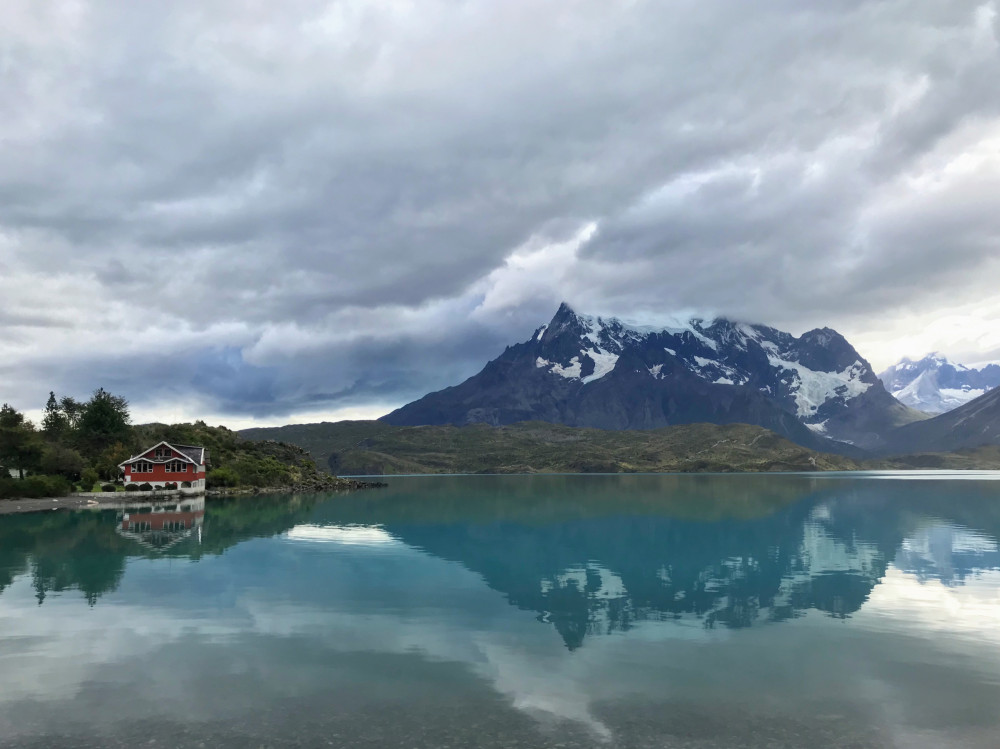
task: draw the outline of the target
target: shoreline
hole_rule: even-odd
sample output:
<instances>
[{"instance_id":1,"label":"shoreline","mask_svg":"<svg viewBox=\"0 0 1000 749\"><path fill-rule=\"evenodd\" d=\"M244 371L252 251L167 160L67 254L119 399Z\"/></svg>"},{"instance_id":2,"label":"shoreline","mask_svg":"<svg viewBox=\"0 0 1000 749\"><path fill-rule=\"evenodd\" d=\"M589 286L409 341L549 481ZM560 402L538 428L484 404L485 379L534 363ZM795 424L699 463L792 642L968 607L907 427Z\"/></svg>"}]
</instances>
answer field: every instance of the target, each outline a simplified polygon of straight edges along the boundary
<instances>
[{"instance_id":1,"label":"shoreline","mask_svg":"<svg viewBox=\"0 0 1000 749\"><path fill-rule=\"evenodd\" d=\"M373 489L387 487L386 483L379 481L362 481L344 478L334 483L324 482L289 485L270 487L225 487L206 490L205 495L209 497L234 496L249 496L263 494L309 494Z\"/></svg>"},{"instance_id":2,"label":"shoreline","mask_svg":"<svg viewBox=\"0 0 1000 749\"><path fill-rule=\"evenodd\" d=\"M177 501L196 496L206 497L247 496L262 494L285 494L320 493L352 491L386 487L385 483L377 481L360 481L353 479L345 479L342 484L324 487L308 486L287 486L260 488L213 489L196 495L190 494L152 495L148 492L117 492L115 496L110 493L102 493L72 494L64 497L50 498L38 498L6 499L0 500L0 516L18 514L63 510L105 509L112 505L133 505L148 502L160 502Z\"/></svg>"},{"instance_id":3,"label":"shoreline","mask_svg":"<svg viewBox=\"0 0 1000 749\"><path fill-rule=\"evenodd\" d=\"M6 515L64 509L76 510L96 508L100 503L93 498L70 495L65 497L50 498L6 499L0 501L0 516Z\"/></svg>"},{"instance_id":4,"label":"shoreline","mask_svg":"<svg viewBox=\"0 0 1000 749\"><path fill-rule=\"evenodd\" d=\"M198 495L168 496L151 496L147 493L117 493L118 497L98 497L79 494L56 498L0 499L0 516L57 510L105 509L112 505L132 505L144 501L162 501L179 500L189 496L220 497L253 496L263 494L310 494L352 491L388 487L384 481L360 481L359 476L348 479L333 487L299 486L229 488L212 489ZM368 475L363 478L422 478L467 477L612 476L774 476L779 475L836 478L854 477L877 479L1000 479L1000 469L882 469L875 470L841 471L836 470L759 472L658 472L612 473L508 473L382 474Z\"/></svg>"}]
</instances>

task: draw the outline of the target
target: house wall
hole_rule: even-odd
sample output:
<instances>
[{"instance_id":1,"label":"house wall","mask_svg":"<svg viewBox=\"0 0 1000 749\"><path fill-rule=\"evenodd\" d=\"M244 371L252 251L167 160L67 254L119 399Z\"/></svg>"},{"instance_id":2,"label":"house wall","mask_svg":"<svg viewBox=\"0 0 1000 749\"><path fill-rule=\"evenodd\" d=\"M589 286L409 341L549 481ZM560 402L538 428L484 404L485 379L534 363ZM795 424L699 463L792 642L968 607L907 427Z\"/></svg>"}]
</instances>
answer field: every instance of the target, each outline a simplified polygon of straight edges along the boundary
<instances>
[{"instance_id":1,"label":"house wall","mask_svg":"<svg viewBox=\"0 0 1000 749\"><path fill-rule=\"evenodd\" d=\"M204 466L187 465L190 469L186 472L167 472L165 464L152 464L152 472L133 472L131 466L126 467L126 483L131 479L127 477L132 476L131 480L139 483L146 482L152 483L159 482L171 482L192 481L205 478L205 471Z\"/></svg>"},{"instance_id":2,"label":"house wall","mask_svg":"<svg viewBox=\"0 0 1000 749\"><path fill-rule=\"evenodd\" d=\"M177 483L179 488L182 482L190 482L192 489L204 489L206 473L205 466L186 465L190 469L186 472L167 471L165 464L152 464L152 472L133 472L130 465L125 470L125 483L148 483L156 487L169 483Z\"/></svg>"},{"instance_id":3,"label":"house wall","mask_svg":"<svg viewBox=\"0 0 1000 749\"><path fill-rule=\"evenodd\" d=\"M206 487L204 466L198 473L171 473L164 471L156 471L154 466L154 473L125 473L125 483L150 484L155 488L161 488L167 483L176 483L180 491L204 491ZM189 482L191 487L181 487L182 482Z\"/></svg>"}]
</instances>

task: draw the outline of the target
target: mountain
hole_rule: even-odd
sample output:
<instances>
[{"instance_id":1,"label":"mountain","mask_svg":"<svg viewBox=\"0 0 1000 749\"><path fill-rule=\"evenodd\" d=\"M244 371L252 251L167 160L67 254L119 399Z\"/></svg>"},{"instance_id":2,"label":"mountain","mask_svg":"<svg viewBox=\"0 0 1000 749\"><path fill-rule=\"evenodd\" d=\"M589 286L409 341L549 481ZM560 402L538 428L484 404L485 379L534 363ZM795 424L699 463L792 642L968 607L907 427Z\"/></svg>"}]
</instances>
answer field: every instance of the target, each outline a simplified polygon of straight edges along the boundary
<instances>
[{"instance_id":1,"label":"mountain","mask_svg":"<svg viewBox=\"0 0 1000 749\"><path fill-rule=\"evenodd\" d=\"M539 421L605 429L653 429L670 425L704 422L717 424L746 423L761 426L801 445L821 451L852 452L852 446L869 449L882 446L884 433L924 416L898 402L886 390L869 365L839 333L828 328L812 330L799 337L765 326L744 324L723 319L683 321L668 327L638 326L617 319L579 315L564 303L549 323L539 328L528 341L509 347L475 376L458 385L430 394L381 418L393 425L467 424L481 422L494 425Z\"/></svg>"},{"instance_id":2,"label":"mountain","mask_svg":"<svg viewBox=\"0 0 1000 749\"><path fill-rule=\"evenodd\" d=\"M993 362L977 366L969 366L953 363L937 354L931 354L916 362L906 358L878 375L888 391L905 405L930 414L941 414L952 410L973 400L1000 385L1000 364Z\"/></svg>"},{"instance_id":3,"label":"mountain","mask_svg":"<svg viewBox=\"0 0 1000 749\"><path fill-rule=\"evenodd\" d=\"M888 451L895 453L939 452L952 451L1000 444L1000 389L994 389L968 403L931 419L902 426L889 435L887 441Z\"/></svg>"}]
</instances>

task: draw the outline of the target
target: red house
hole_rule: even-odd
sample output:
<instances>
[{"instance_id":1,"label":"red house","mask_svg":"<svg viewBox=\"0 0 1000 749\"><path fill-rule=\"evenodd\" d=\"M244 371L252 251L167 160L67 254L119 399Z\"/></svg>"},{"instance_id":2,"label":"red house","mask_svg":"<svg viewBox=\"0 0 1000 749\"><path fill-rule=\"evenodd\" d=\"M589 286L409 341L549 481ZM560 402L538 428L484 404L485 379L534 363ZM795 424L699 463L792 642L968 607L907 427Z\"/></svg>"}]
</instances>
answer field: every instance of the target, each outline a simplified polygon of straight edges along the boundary
<instances>
[{"instance_id":1,"label":"red house","mask_svg":"<svg viewBox=\"0 0 1000 749\"><path fill-rule=\"evenodd\" d=\"M125 483L149 483L155 488L161 488L168 483L176 483L179 490L192 493L201 493L205 491L206 464L208 453L204 446L174 445L163 441L120 464L119 468L123 470Z\"/></svg>"}]
</instances>

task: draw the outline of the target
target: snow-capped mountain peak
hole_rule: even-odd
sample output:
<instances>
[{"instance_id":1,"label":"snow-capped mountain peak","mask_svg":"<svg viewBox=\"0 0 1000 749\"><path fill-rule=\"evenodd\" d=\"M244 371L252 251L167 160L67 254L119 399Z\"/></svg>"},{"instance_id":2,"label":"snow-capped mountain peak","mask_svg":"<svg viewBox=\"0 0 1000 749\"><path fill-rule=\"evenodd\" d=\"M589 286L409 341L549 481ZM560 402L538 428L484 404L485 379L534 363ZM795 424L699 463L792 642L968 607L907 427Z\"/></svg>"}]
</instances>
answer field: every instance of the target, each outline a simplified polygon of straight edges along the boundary
<instances>
[{"instance_id":1,"label":"snow-capped mountain peak","mask_svg":"<svg viewBox=\"0 0 1000 749\"><path fill-rule=\"evenodd\" d=\"M552 322L533 337L547 353L537 355L535 366L563 378L589 384L613 372L623 352L630 349L648 359L646 368L651 377L663 379L665 358L710 384L751 386L781 402L806 423L826 421L829 404L842 404L867 392L877 381L870 367L837 332L828 328L812 330L798 338L774 329L725 319L706 320L697 318L664 326L637 325L617 318L577 314L564 302Z\"/></svg>"},{"instance_id":2,"label":"snow-capped mountain peak","mask_svg":"<svg viewBox=\"0 0 1000 749\"><path fill-rule=\"evenodd\" d=\"M901 402L913 408L932 414L940 414L954 409L982 395L1000 384L1000 365L994 362L968 366L952 362L937 353L932 353L917 361L905 358L879 375L886 388Z\"/></svg>"},{"instance_id":3,"label":"snow-capped mountain peak","mask_svg":"<svg viewBox=\"0 0 1000 749\"><path fill-rule=\"evenodd\" d=\"M510 347L480 372L459 385L431 394L384 417L390 423L415 424L484 422L498 424L537 420L608 429L651 429L669 425L700 422L760 424L804 445L830 450L848 449L822 437L863 447L879 445L883 433L920 416L889 396L869 365L840 334L829 328L812 329L798 337L770 327L725 319L673 319L657 325L639 324L617 318L579 314L564 302L550 322L537 328L528 340Z\"/></svg>"}]
</instances>

